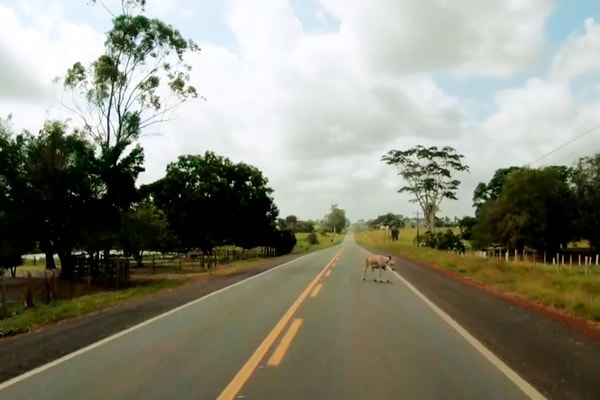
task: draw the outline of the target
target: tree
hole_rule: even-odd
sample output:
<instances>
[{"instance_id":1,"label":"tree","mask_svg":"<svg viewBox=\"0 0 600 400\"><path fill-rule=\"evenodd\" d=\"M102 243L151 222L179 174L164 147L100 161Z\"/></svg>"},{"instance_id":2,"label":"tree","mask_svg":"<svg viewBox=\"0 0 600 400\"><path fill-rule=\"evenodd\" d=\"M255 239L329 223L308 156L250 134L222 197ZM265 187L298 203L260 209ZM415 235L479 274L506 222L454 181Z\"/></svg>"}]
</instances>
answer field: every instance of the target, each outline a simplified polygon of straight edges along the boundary
<instances>
[{"instance_id":1,"label":"tree","mask_svg":"<svg viewBox=\"0 0 600 400\"><path fill-rule=\"evenodd\" d=\"M469 216L465 216L459 220L458 225L460 231L460 235L462 240L471 240L473 235L473 229L477 222L477 218Z\"/></svg>"},{"instance_id":2,"label":"tree","mask_svg":"<svg viewBox=\"0 0 600 400\"><path fill-rule=\"evenodd\" d=\"M371 226L376 228L382 225L386 226L390 228L395 228L397 229L405 227L405 222L404 218L400 215L396 215L390 212L383 215L378 216L376 219L371 222Z\"/></svg>"},{"instance_id":3,"label":"tree","mask_svg":"<svg viewBox=\"0 0 600 400\"><path fill-rule=\"evenodd\" d=\"M512 173L506 182L498 199L487 201L482 208L474 232L475 242L481 246L498 244L512 248L521 249L525 246L554 253L567 246L568 242L573 239L574 233L572 210L573 196L559 169L551 167L540 169L524 169Z\"/></svg>"},{"instance_id":4,"label":"tree","mask_svg":"<svg viewBox=\"0 0 600 400\"><path fill-rule=\"evenodd\" d=\"M291 229L294 233L296 230L296 225L298 221L297 217L293 215L290 215L285 218L285 222L287 227L287 229Z\"/></svg>"},{"instance_id":5,"label":"tree","mask_svg":"<svg viewBox=\"0 0 600 400\"><path fill-rule=\"evenodd\" d=\"M97 162L92 145L85 140L77 133L66 135L67 125L59 121L47 121L39 135L29 145L25 170L32 189L28 201L29 211L36 220L31 227L36 234L42 250L46 255L47 268L53 268L53 254L58 254L61 261L61 277L70 278L72 274L71 252L80 245L83 232L89 228L92 220L88 217L94 212L93 207L96 203L96 193L99 186L99 177L97 173Z\"/></svg>"},{"instance_id":6,"label":"tree","mask_svg":"<svg viewBox=\"0 0 600 400\"><path fill-rule=\"evenodd\" d=\"M32 248L34 243L33 232L31 228L31 215L24 199L28 197L30 188L26 178L25 170L27 154L27 148L30 137L26 133L15 136L12 131L11 122L11 117L4 119L0 118L0 189L0 237L0 268L10 270L13 277L16 273L16 267L21 265L21 255Z\"/></svg>"},{"instance_id":7,"label":"tree","mask_svg":"<svg viewBox=\"0 0 600 400\"><path fill-rule=\"evenodd\" d=\"M485 202L498 199L509 176L514 172L523 170L523 167L512 166L507 168L501 168L496 170L492 178L488 184L481 182L478 184L474 192L473 199L473 205L478 211Z\"/></svg>"},{"instance_id":8,"label":"tree","mask_svg":"<svg viewBox=\"0 0 600 400\"><path fill-rule=\"evenodd\" d=\"M311 221L303 221L301 220L297 222L296 227L296 231L299 232L306 233L310 233L314 232L315 228L315 223Z\"/></svg>"},{"instance_id":9,"label":"tree","mask_svg":"<svg viewBox=\"0 0 600 400\"><path fill-rule=\"evenodd\" d=\"M177 162L168 164L166 176L160 180L142 189L144 193L150 193L154 204L165 213L171 229L177 237L180 248L187 250L198 248L209 253L216 246L234 244L246 248L271 245L278 215L278 210L271 197L272 189L267 186L268 181L257 168L243 163L234 164L228 159L207 151L203 156L199 155L180 156Z\"/></svg>"},{"instance_id":10,"label":"tree","mask_svg":"<svg viewBox=\"0 0 600 400\"><path fill-rule=\"evenodd\" d=\"M594 249L600 249L600 209L598 205L600 204L600 152L592 156L580 158L572 172L572 185L576 200L576 214L578 230L577 236L587 239Z\"/></svg>"},{"instance_id":11,"label":"tree","mask_svg":"<svg viewBox=\"0 0 600 400\"><path fill-rule=\"evenodd\" d=\"M101 226L98 231L104 239L105 251L108 251L120 229L121 217L136 199L135 181L143 168L143 151L138 141L142 131L156 123L167 120L176 107L186 100L197 97L196 89L189 85L191 66L183 61L185 53L200 51L193 41L184 39L178 30L162 21L130 13L137 6L146 4L143 0L122 0L122 14L114 17L112 29L107 33L104 53L86 68L79 61L70 68L62 82L66 91L72 94L73 102L64 105L81 117L84 123L83 132L91 137L100 150L99 163L99 174L104 185L100 196L99 211Z\"/></svg>"},{"instance_id":12,"label":"tree","mask_svg":"<svg viewBox=\"0 0 600 400\"><path fill-rule=\"evenodd\" d=\"M188 83L191 66L183 62L184 53L200 51L193 41L184 39L175 28L157 19L150 19L142 15L129 15L125 7L123 13L113 19L113 28L108 32L104 53L86 69L80 62L75 63L68 71L63 83L65 87L75 95L75 103L70 107L83 119L85 131L104 149L110 148L122 142L132 143L137 140L142 129L163 120L180 104L188 99L197 97L196 89ZM169 97L159 96L168 91ZM81 104L78 95L82 98L85 106Z\"/></svg>"},{"instance_id":13,"label":"tree","mask_svg":"<svg viewBox=\"0 0 600 400\"><path fill-rule=\"evenodd\" d=\"M122 8L125 9L129 7L139 7L144 8L146 4L146 0L122 0L121 2L122 4ZM93 4L97 3L97 0L90 0Z\"/></svg>"},{"instance_id":14,"label":"tree","mask_svg":"<svg viewBox=\"0 0 600 400\"><path fill-rule=\"evenodd\" d=\"M345 210L339 208L337 204L333 204L335 205L331 205L330 212L326 217L326 226L328 230L337 232L338 233L342 232L346 226L346 219Z\"/></svg>"},{"instance_id":15,"label":"tree","mask_svg":"<svg viewBox=\"0 0 600 400\"><path fill-rule=\"evenodd\" d=\"M428 231L434 232L435 227L435 216L443 199L450 199L457 200L456 193L460 184L459 180L453 179L453 175L458 172L470 171L468 166L464 165L461 160L464 156L456 153L454 148L447 146L440 149L434 146L428 148L420 145L407 150L391 150L381 159L388 164L396 166L399 170L398 174L404 179L406 185L399 189L400 193L406 192L412 194L411 202L415 202L419 204L425 216Z\"/></svg>"},{"instance_id":16,"label":"tree","mask_svg":"<svg viewBox=\"0 0 600 400\"><path fill-rule=\"evenodd\" d=\"M150 204L141 204L126 214L122 226L119 243L121 248L126 256L132 256L136 259L138 266L142 266L142 261L144 250L158 250L168 248L172 240L170 232L168 228L168 222L165 214L154 206Z\"/></svg>"}]
</instances>

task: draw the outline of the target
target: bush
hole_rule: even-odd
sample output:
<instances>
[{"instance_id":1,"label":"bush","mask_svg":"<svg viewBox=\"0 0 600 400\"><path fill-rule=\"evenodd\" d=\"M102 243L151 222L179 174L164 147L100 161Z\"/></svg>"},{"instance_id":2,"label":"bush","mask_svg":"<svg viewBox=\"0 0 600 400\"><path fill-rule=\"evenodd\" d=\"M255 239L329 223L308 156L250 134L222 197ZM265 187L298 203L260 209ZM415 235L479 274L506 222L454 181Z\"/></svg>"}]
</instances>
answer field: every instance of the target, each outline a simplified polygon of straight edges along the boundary
<instances>
[{"instance_id":1,"label":"bush","mask_svg":"<svg viewBox=\"0 0 600 400\"><path fill-rule=\"evenodd\" d=\"M449 250L456 251L461 253L465 251L465 247L460 237L448 228L445 232L427 232L419 238L419 245L424 245L428 247L440 250L449 251Z\"/></svg>"},{"instance_id":2,"label":"bush","mask_svg":"<svg viewBox=\"0 0 600 400\"><path fill-rule=\"evenodd\" d=\"M310 245L315 245L319 244L318 236L313 232L308 235L306 240L307 240Z\"/></svg>"},{"instance_id":3,"label":"bush","mask_svg":"<svg viewBox=\"0 0 600 400\"><path fill-rule=\"evenodd\" d=\"M273 240L272 244L276 251L277 255L283 255L291 253L297 242L295 235L292 230L285 229L287 230L275 231Z\"/></svg>"}]
</instances>

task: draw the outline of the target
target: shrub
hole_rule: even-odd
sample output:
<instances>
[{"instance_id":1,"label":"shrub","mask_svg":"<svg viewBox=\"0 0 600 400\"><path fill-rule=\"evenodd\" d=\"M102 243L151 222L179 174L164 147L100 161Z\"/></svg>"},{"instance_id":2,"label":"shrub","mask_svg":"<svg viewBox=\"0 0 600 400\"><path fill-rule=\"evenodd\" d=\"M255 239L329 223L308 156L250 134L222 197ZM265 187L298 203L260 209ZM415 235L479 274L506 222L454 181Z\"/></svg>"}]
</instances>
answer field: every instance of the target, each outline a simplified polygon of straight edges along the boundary
<instances>
[{"instance_id":1,"label":"shrub","mask_svg":"<svg viewBox=\"0 0 600 400\"><path fill-rule=\"evenodd\" d=\"M419 245L424 245L428 247L440 250L444 250L446 251L451 250L463 253L465 251L465 247L460 237L448 228L445 232L427 232L419 238Z\"/></svg>"},{"instance_id":2,"label":"shrub","mask_svg":"<svg viewBox=\"0 0 600 400\"><path fill-rule=\"evenodd\" d=\"M292 230L286 229L287 230L275 231L272 244L276 251L277 255L283 255L288 254L292 251L296 244L297 240Z\"/></svg>"},{"instance_id":3,"label":"shrub","mask_svg":"<svg viewBox=\"0 0 600 400\"><path fill-rule=\"evenodd\" d=\"M307 240L310 245L315 245L319 244L318 236L313 232L308 235L306 240Z\"/></svg>"}]
</instances>

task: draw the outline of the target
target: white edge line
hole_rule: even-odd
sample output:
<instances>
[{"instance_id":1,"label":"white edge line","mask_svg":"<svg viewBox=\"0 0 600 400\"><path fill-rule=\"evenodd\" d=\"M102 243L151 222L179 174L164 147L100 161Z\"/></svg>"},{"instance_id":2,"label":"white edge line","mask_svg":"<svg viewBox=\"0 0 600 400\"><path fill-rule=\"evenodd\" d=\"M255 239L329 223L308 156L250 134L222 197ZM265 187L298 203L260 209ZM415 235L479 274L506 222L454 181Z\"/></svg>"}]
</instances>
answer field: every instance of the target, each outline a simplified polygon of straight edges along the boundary
<instances>
[{"instance_id":1,"label":"white edge line","mask_svg":"<svg viewBox=\"0 0 600 400\"><path fill-rule=\"evenodd\" d=\"M478 340L473 336L457 322L436 305L396 271L392 271L395 276L446 322L454 329L470 344L478 351L493 365L499 370L523 392L530 398L536 400L547 400L543 395L501 360ZM372 253L361 247L365 251L370 254Z\"/></svg>"},{"instance_id":2,"label":"white edge line","mask_svg":"<svg viewBox=\"0 0 600 400\"><path fill-rule=\"evenodd\" d=\"M0 391L5 389L31 377L63 363L84 353L92 350L125 335L141 328L161 319L198 303L220 293L233 288L265 274L272 272L296 262L306 257L325 251L334 249L341 245L334 246L306 254L276 266L240 281L215 291L151 318L131 327L100 340L59 358L19 375L4 382L0 383Z\"/></svg>"}]
</instances>

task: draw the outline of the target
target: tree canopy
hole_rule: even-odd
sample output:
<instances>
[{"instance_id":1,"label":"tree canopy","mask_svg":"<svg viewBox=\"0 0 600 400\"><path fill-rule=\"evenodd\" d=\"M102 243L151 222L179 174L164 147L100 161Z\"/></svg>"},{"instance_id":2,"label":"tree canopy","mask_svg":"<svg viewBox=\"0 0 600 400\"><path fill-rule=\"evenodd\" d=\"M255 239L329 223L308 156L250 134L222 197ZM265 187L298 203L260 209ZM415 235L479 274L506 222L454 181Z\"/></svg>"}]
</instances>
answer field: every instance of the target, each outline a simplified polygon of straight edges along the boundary
<instances>
[{"instance_id":1,"label":"tree canopy","mask_svg":"<svg viewBox=\"0 0 600 400\"><path fill-rule=\"evenodd\" d=\"M334 231L338 233L343 232L347 225L347 221L344 209L339 208L337 204L332 204L330 210L330 212L326 215L325 222L326 229L330 231Z\"/></svg>"},{"instance_id":2,"label":"tree canopy","mask_svg":"<svg viewBox=\"0 0 600 400\"><path fill-rule=\"evenodd\" d=\"M440 149L436 146L426 147L419 145L407 150L390 150L387 154L382 156L382 161L397 167L398 173L405 181L405 185L399 189L400 193L406 192L412 195L411 201L419 204L425 216L427 223L427 229L432 232L435 228L435 217L441 203L445 199L457 200L456 193L461 182L453 177L458 172L468 172L469 168L461 162L464 156L457 153L454 148L447 146Z\"/></svg>"},{"instance_id":3,"label":"tree canopy","mask_svg":"<svg viewBox=\"0 0 600 400\"><path fill-rule=\"evenodd\" d=\"M167 165L167 176L141 190L149 194L154 204L165 212L170 226L177 238L182 249L198 248L209 251L215 246L233 244L247 248L268 244L272 233L275 229L278 210L271 197L272 189L267 186L268 181L257 168L244 163L233 164L229 159L207 151L204 155L194 155L180 156L178 161Z\"/></svg>"},{"instance_id":4,"label":"tree canopy","mask_svg":"<svg viewBox=\"0 0 600 400\"><path fill-rule=\"evenodd\" d=\"M565 247L575 236L572 209L572 205L575 200L559 169L552 167L548 167L541 169L521 169L513 172L507 179L497 199L488 201L482 205L474 233L479 246L501 244L511 248L522 249L526 246L541 250L547 250L553 252Z\"/></svg>"},{"instance_id":5,"label":"tree canopy","mask_svg":"<svg viewBox=\"0 0 600 400\"><path fill-rule=\"evenodd\" d=\"M407 222L407 218L401 215L397 215L390 212L386 214L380 215L374 220L369 223L373 227L378 227L382 225L397 229L404 228Z\"/></svg>"}]
</instances>

